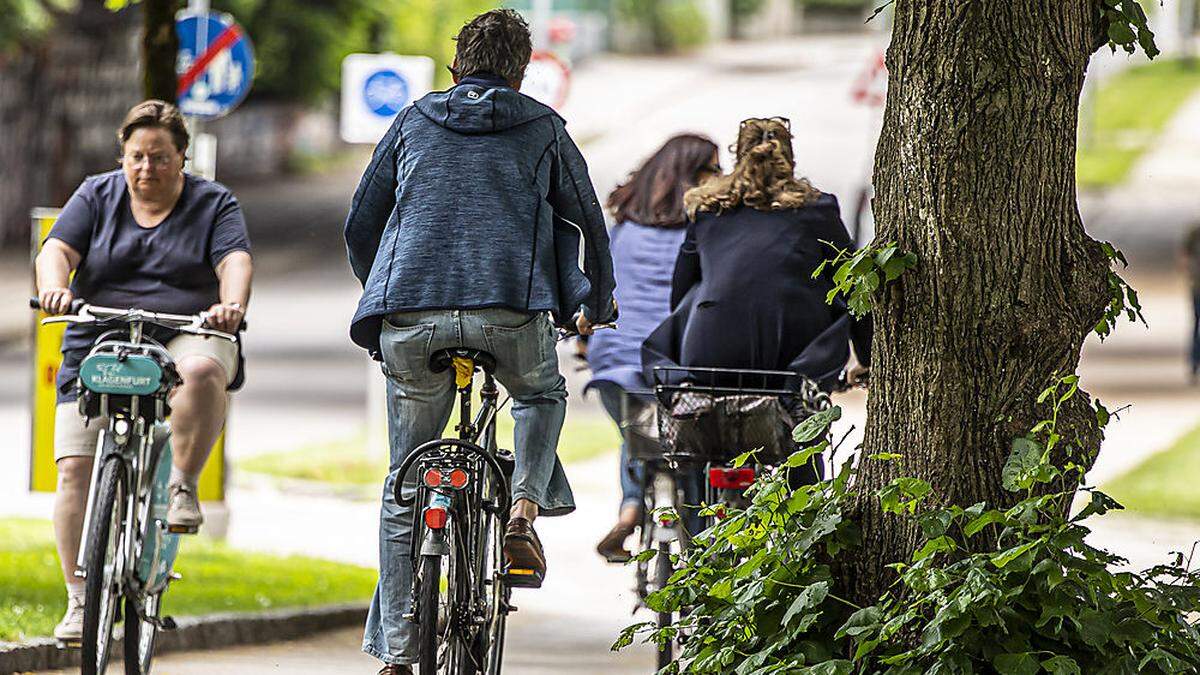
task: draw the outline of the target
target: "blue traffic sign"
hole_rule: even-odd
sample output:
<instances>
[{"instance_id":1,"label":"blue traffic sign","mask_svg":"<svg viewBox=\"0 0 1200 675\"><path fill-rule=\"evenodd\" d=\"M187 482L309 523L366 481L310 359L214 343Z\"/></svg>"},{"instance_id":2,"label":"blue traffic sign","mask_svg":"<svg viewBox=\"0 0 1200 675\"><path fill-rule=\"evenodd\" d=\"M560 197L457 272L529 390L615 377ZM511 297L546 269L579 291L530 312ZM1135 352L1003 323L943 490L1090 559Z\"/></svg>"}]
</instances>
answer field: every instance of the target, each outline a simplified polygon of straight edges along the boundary
<instances>
[{"instance_id":1,"label":"blue traffic sign","mask_svg":"<svg viewBox=\"0 0 1200 675\"><path fill-rule=\"evenodd\" d=\"M177 20L176 29L179 39L179 50L177 62L178 81L177 100L182 113L205 119L214 119L226 115L242 102L250 90L255 71L255 62L252 44L240 26L227 14L189 14Z\"/></svg>"},{"instance_id":2,"label":"blue traffic sign","mask_svg":"<svg viewBox=\"0 0 1200 675\"><path fill-rule=\"evenodd\" d=\"M410 94L411 88L407 79L403 74L391 69L380 69L367 77L363 85L362 95L366 105L374 114L384 117L394 116L410 102Z\"/></svg>"}]
</instances>

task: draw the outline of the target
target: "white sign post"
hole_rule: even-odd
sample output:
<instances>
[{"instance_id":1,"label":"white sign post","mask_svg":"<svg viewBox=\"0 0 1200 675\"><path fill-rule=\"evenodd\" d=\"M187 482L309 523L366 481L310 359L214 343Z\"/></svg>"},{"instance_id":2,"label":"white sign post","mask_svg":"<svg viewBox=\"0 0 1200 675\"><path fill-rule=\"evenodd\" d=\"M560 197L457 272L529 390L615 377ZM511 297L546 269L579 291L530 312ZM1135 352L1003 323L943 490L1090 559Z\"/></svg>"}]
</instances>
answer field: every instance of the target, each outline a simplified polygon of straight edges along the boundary
<instances>
[{"instance_id":1,"label":"white sign post","mask_svg":"<svg viewBox=\"0 0 1200 675\"><path fill-rule=\"evenodd\" d=\"M388 54L349 54L342 62L341 135L347 143L375 144L384 136L396 115L405 107L431 90L433 82L434 62L429 57Z\"/></svg>"}]
</instances>

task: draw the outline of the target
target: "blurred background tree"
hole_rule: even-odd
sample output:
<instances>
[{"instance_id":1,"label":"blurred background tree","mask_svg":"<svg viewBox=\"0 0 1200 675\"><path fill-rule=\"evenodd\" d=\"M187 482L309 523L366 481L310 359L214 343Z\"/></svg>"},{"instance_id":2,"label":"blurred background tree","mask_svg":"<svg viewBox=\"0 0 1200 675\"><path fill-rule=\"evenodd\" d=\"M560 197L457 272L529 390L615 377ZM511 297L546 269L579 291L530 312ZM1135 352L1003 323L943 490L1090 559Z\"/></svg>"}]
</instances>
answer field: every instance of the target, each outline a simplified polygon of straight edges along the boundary
<instances>
[{"instance_id":1,"label":"blurred background tree","mask_svg":"<svg viewBox=\"0 0 1200 675\"><path fill-rule=\"evenodd\" d=\"M11 53L23 45L27 45L40 37L54 25L55 14L73 10L77 5L77 0L0 0L0 58Z\"/></svg>"}]
</instances>

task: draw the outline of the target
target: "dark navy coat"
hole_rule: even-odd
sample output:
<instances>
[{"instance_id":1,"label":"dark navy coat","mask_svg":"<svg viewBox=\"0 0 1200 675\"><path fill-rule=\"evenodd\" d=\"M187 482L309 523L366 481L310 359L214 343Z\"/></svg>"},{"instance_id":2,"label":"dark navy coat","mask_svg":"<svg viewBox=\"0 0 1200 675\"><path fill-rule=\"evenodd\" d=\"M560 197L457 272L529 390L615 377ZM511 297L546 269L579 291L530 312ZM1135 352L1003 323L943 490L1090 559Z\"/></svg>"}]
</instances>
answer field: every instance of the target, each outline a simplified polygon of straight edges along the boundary
<instances>
[{"instance_id":1,"label":"dark navy coat","mask_svg":"<svg viewBox=\"0 0 1200 675\"><path fill-rule=\"evenodd\" d=\"M589 387L605 382L614 384L627 391L643 391L649 388L642 375L641 351L643 340L670 314L671 284L677 257L686 232L684 228L667 228L647 226L634 222L625 222L614 227L610 233L615 276L617 285L616 296L620 313L619 327L616 331L605 330L596 332L589 341L588 362L593 374Z\"/></svg>"},{"instance_id":2,"label":"dark navy coat","mask_svg":"<svg viewBox=\"0 0 1200 675\"><path fill-rule=\"evenodd\" d=\"M355 194L344 230L351 267L364 288L350 331L354 342L376 353L382 317L395 311L503 307L528 312L551 311L563 323L582 306L592 321L609 321L612 311L613 274L605 223L584 160L554 110L512 89L496 77L471 77L447 91L430 93L401 112L377 148ZM580 233L583 241L584 272L578 270Z\"/></svg>"},{"instance_id":3,"label":"dark navy coat","mask_svg":"<svg viewBox=\"0 0 1200 675\"><path fill-rule=\"evenodd\" d=\"M643 365L650 380L654 366L718 367L793 371L828 385L847 364L851 339L860 362L869 365L871 330L869 321L852 321L844 301L825 302L833 286L831 266L814 280L813 271L824 260L854 246L841 220L836 197L826 194L813 203L800 209L765 212L744 206L721 214L701 213L689 228L673 273L672 314L648 337L643 348Z\"/></svg>"}]
</instances>

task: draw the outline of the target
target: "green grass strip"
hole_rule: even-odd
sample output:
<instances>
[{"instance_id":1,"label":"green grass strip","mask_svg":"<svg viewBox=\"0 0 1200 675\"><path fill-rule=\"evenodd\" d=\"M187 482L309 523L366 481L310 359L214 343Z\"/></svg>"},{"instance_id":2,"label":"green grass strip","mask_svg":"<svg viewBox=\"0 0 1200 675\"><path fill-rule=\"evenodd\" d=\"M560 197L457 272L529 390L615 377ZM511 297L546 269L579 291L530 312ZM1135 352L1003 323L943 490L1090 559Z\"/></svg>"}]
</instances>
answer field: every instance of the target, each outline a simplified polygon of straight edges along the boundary
<instances>
[{"instance_id":1,"label":"green grass strip","mask_svg":"<svg viewBox=\"0 0 1200 675\"><path fill-rule=\"evenodd\" d=\"M241 552L202 537L187 537L182 545L176 567L184 579L171 585L164 599L164 612L176 616L201 615L220 612L247 612L370 600L378 574L372 569L298 556L285 557ZM0 641L15 641L50 635L65 610L66 597L50 522L37 520L0 519L0 599Z\"/></svg>"},{"instance_id":2,"label":"green grass strip","mask_svg":"<svg viewBox=\"0 0 1200 675\"><path fill-rule=\"evenodd\" d=\"M1109 187L1123 182L1136 162L1151 145L1183 104L1200 89L1200 67L1184 65L1180 60L1160 60L1128 68L1109 79L1093 94L1094 99L1086 102L1080 118L1081 133L1085 131L1090 119L1090 137L1084 133L1077 157L1077 181L1080 186L1090 188Z\"/></svg>"},{"instance_id":3,"label":"green grass strip","mask_svg":"<svg viewBox=\"0 0 1200 675\"><path fill-rule=\"evenodd\" d=\"M1167 449L1148 458L1131 470L1101 487L1131 511L1142 515L1169 518L1200 519L1200 425L1185 434Z\"/></svg>"}]
</instances>

